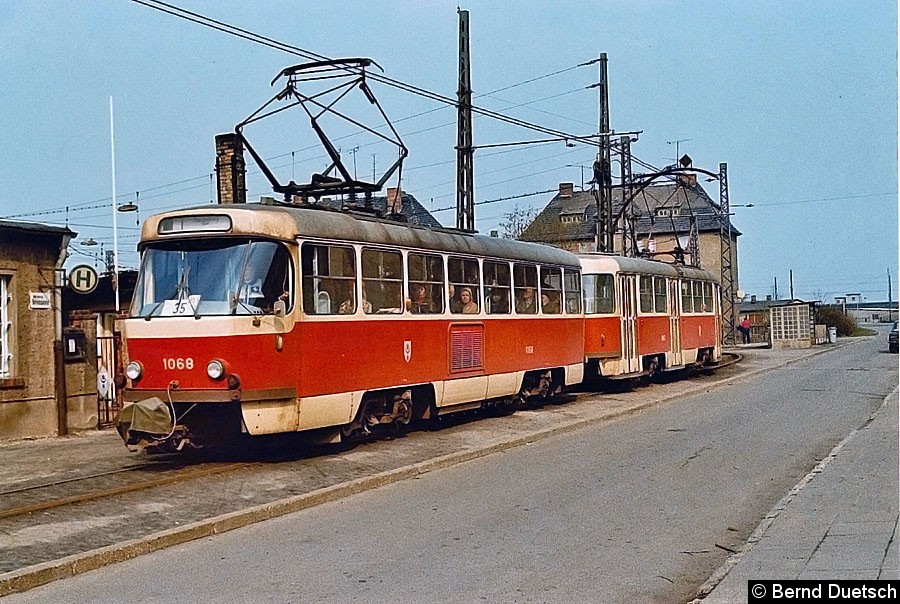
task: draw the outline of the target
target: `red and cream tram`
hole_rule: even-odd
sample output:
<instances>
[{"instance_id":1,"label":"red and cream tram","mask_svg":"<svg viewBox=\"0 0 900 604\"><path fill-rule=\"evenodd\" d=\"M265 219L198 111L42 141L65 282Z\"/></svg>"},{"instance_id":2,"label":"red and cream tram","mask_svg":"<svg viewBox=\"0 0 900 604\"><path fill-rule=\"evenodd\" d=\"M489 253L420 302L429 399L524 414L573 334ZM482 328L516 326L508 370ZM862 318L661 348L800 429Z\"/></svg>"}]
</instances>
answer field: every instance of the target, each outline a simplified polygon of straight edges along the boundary
<instances>
[{"instance_id":1,"label":"red and cream tram","mask_svg":"<svg viewBox=\"0 0 900 604\"><path fill-rule=\"evenodd\" d=\"M580 256L584 293L586 378L628 378L651 374L660 371L717 363L721 357L721 321L719 284L713 273L691 267L673 265L651 260L584 253Z\"/></svg>"},{"instance_id":2,"label":"red and cream tram","mask_svg":"<svg viewBox=\"0 0 900 604\"><path fill-rule=\"evenodd\" d=\"M244 204L179 210L151 217L142 225L141 266L130 314L123 325L128 361L123 377L126 406L120 415L119 430L128 445L168 448L215 443L245 433L252 435L316 430L319 437L333 440L444 413L542 395L582 381L585 359L580 264L575 255L553 247L416 227L391 221L306 206Z\"/></svg>"}]
</instances>

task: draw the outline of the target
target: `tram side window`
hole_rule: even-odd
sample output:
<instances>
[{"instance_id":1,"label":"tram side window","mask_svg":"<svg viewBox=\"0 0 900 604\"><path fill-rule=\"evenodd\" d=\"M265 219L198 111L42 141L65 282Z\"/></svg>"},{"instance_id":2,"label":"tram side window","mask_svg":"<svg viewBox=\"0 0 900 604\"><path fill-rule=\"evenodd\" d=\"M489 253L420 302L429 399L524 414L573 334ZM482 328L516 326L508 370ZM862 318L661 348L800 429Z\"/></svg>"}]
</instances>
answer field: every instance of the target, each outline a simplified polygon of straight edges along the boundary
<instances>
[{"instance_id":1,"label":"tram side window","mask_svg":"<svg viewBox=\"0 0 900 604\"><path fill-rule=\"evenodd\" d=\"M653 278L649 276L641 276L639 281L640 283L640 311L643 313L654 313L653 281Z\"/></svg>"},{"instance_id":2,"label":"tram side window","mask_svg":"<svg viewBox=\"0 0 900 604\"><path fill-rule=\"evenodd\" d=\"M682 313L693 313L693 302L691 286L691 281L683 280L680 285L681 289Z\"/></svg>"},{"instance_id":3,"label":"tram side window","mask_svg":"<svg viewBox=\"0 0 900 604\"><path fill-rule=\"evenodd\" d=\"M409 311L416 314L431 314L444 313L444 272L443 259L440 255L430 254L409 253L407 262L410 297Z\"/></svg>"},{"instance_id":4,"label":"tram side window","mask_svg":"<svg viewBox=\"0 0 900 604\"><path fill-rule=\"evenodd\" d=\"M557 267L541 267L541 305L543 314L561 314L562 277L562 271L558 268Z\"/></svg>"},{"instance_id":5,"label":"tram side window","mask_svg":"<svg viewBox=\"0 0 900 604\"><path fill-rule=\"evenodd\" d=\"M564 284L565 306L566 312L572 314L579 314L581 310L582 295L581 290L581 276L579 271L567 269L564 272Z\"/></svg>"},{"instance_id":6,"label":"tram side window","mask_svg":"<svg viewBox=\"0 0 900 604\"><path fill-rule=\"evenodd\" d=\"M517 314L537 314L537 267L533 265L515 263L513 270L513 276L515 304L515 309Z\"/></svg>"},{"instance_id":7,"label":"tram side window","mask_svg":"<svg viewBox=\"0 0 900 604\"><path fill-rule=\"evenodd\" d=\"M457 257L449 257L448 262L449 290L448 294L451 313L475 314L479 312L480 289L479 284L479 269L477 260Z\"/></svg>"},{"instance_id":8,"label":"tram side window","mask_svg":"<svg viewBox=\"0 0 900 604\"><path fill-rule=\"evenodd\" d=\"M655 313L667 313L667 296L666 277L654 277L654 286L655 308Z\"/></svg>"},{"instance_id":9,"label":"tram side window","mask_svg":"<svg viewBox=\"0 0 900 604\"><path fill-rule=\"evenodd\" d=\"M293 305L292 288L293 278L291 267L290 254L284 245L278 245L276 249L263 282L262 291L264 295L262 306L267 311L272 311L276 300L284 301L285 311L290 311Z\"/></svg>"},{"instance_id":10,"label":"tram side window","mask_svg":"<svg viewBox=\"0 0 900 604\"><path fill-rule=\"evenodd\" d=\"M355 254L352 247L334 246L304 243L301 250L301 257L303 288L303 304L304 312L309 315L350 314L356 311L356 281Z\"/></svg>"},{"instance_id":11,"label":"tram side window","mask_svg":"<svg viewBox=\"0 0 900 604\"><path fill-rule=\"evenodd\" d=\"M712 301L712 283L708 282L703 282L702 295L703 306L704 312L711 312L713 308Z\"/></svg>"},{"instance_id":12,"label":"tram side window","mask_svg":"<svg viewBox=\"0 0 900 604\"><path fill-rule=\"evenodd\" d=\"M404 278L401 252L373 249L362 249L362 279L364 297L371 305L363 311L367 313L389 314L403 312L403 304L402 287Z\"/></svg>"},{"instance_id":13,"label":"tram side window","mask_svg":"<svg viewBox=\"0 0 900 604\"><path fill-rule=\"evenodd\" d=\"M583 281L584 293L583 291L585 314L612 314L615 309L615 303L614 278L612 274L587 274L583 276Z\"/></svg>"},{"instance_id":14,"label":"tram side window","mask_svg":"<svg viewBox=\"0 0 900 604\"><path fill-rule=\"evenodd\" d=\"M510 314L511 276L510 265L505 262L490 261L486 260L483 263L483 280L486 292L485 299L485 311L489 314Z\"/></svg>"},{"instance_id":15,"label":"tram side window","mask_svg":"<svg viewBox=\"0 0 900 604\"><path fill-rule=\"evenodd\" d=\"M695 313L705 312L705 307L703 305L702 286L702 282L696 281L692 281L693 301L693 305Z\"/></svg>"}]
</instances>

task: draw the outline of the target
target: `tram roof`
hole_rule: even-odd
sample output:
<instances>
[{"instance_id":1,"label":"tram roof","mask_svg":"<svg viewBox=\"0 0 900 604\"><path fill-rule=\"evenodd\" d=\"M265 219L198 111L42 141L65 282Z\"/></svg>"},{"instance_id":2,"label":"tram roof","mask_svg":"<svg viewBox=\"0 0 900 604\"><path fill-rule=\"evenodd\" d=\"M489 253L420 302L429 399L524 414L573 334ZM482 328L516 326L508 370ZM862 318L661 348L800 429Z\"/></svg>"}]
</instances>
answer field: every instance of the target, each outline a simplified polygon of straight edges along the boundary
<instances>
[{"instance_id":1,"label":"tram roof","mask_svg":"<svg viewBox=\"0 0 900 604\"><path fill-rule=\"evenodd\" d=\"M613 271L637 274L643 274L693 279L718 282L719 278L713 273L696 267L677 265L641 258L634 258L598 253L579 253L578 256L586 270L591 269L603 271Z\"/></svg>"},{"instance_id":2,"label":"tram roof","mask_svg":"<svg viewBox=\"0 0 900 604\"><path fill-rule=\"evenodd\" d=\"M437 229L397 222L377 217L306 206L294 206L249 203L232 205L200 206L158 214L147 218L142 227L141 246L153 242L200 236L211 237L257 236L293 242L298 238L392 246L561 265L578 266L578 258L570 252L551 246L460 232L448 229ZM178 229L160 234L160 223L167 218L183 218L192 216L203 217L229 216L231 222L228 230Z\"/></svg>"}]
</instances>

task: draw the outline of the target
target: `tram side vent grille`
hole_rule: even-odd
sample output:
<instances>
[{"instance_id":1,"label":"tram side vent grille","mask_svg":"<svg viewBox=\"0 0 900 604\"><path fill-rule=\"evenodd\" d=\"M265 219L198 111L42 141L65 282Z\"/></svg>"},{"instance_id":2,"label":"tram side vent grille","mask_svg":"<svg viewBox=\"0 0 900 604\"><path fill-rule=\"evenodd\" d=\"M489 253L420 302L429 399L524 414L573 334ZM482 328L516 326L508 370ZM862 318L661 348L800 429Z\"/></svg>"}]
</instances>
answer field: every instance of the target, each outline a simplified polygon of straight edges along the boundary
<instances>
[{"instance_id":1,"label":"tram side vent grille","mask_svg":"<svg viewBox=\"0 0 900 604\"><path fill-rule=\"evenodd\" d=\"M452 330L451 335L451 372L457 372L479 370L483 369L483 332L481 326Z\"/></svg>"}]
</instances>

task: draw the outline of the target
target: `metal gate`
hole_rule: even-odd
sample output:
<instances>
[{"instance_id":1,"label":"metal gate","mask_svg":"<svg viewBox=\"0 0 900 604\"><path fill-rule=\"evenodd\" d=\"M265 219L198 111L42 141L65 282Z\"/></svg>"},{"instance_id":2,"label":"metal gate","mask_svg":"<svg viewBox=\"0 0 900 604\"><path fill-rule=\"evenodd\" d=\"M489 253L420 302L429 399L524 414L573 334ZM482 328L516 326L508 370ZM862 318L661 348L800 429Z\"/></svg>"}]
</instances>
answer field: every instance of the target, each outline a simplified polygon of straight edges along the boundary
<instances>
[{"instance_id":1,"label":"metal gate","mask_svg":"<svg viewBox=\"0 0 900 604\"><path fill-rule=\"evenodd\" d=\"M97 336L97 357L98 429L112 426L118 412L122 407L121 393L115 385L113 379L119 365L121 342L121 335L117 333L111 336Z\"/></svg>"}]
</instances>

